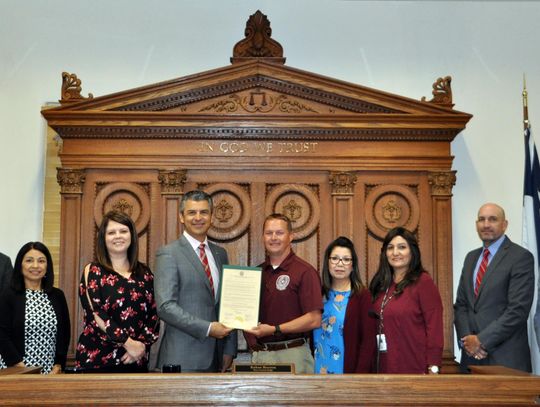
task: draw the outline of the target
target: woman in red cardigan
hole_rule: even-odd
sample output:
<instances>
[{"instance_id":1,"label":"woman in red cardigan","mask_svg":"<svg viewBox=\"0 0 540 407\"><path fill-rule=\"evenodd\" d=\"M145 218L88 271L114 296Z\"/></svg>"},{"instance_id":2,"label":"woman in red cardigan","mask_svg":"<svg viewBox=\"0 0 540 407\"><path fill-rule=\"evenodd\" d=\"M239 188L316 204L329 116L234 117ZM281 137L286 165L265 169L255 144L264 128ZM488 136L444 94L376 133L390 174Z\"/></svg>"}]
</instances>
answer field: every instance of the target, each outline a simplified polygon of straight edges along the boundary
<instances>
[{"instance_id":1,"label":"woman in red cardigan","mask_svg":"<svg viewBox=\"0 0 540 407\"><path fill-rule=\"evenodd\" d=\"M438 373L441 365L443 346L443 311L441 298L438 290L432 279L422 266L420 252L416 238L412 233L400 226L389 231L383 242L379 267L370 284L370 290L374 300L374 309L379 318L377 343L379 350L377 361L378 371L382 373Z\"/></svg>"},{"instance_id":2,"label":"woman in red cardigan","mask_svg":"<svg viewBox=\"0 0 540 407\"><path fill-rule=\"evenodd\" d=\"M368 315L372 307L369 291L362 284L358 267L358 259L352 241L345 237L339 237L326 248L322 274L322 283L324 307L321 327L314 330L315 364L315 372L324 374L353 373L368 373L372 371L372 364L375 351L376 320Z\"/></svg>"}]
</instances>

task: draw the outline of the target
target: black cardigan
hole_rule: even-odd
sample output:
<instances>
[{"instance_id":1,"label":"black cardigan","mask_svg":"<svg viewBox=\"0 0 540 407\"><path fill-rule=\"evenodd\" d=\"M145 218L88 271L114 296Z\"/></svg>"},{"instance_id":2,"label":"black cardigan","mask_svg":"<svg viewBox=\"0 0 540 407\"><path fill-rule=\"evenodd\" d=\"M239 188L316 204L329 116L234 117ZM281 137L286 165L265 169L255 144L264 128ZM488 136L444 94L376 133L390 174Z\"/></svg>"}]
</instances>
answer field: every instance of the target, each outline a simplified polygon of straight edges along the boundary
<instances>
[{"instance_id":1,"label":"black cardigan","mask_svg":"<svg viewBox=\"0 0 540 407\"><path fill-rule=\"evenodd\" d=\"M0 297L0 353L7 366L12 366L22 361L25 349L24 338L25 316L25 292L16 292L10 287L3 291ZM60 289L53 287L49 293L47 294L56 315L57 321L56 351L54 361L55 364L60 364L64 369L66 362L67 354L70 338L70 324L69 313L66 300L64 294Z\"/></svg>"}]
</instances>

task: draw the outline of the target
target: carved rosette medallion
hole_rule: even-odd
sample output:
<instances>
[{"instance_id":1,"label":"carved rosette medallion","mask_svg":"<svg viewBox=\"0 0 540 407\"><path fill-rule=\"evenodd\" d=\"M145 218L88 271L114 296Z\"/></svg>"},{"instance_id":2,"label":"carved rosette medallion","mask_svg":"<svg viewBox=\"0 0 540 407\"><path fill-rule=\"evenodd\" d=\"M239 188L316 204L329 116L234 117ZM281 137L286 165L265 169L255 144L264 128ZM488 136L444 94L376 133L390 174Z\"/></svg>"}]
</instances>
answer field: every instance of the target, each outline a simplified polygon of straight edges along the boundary
<instances>
[{"instance_id":1,"label":"carved rosette medallion","mask_svg":"<svg viewBox=\"0 0 540 407\"><path fill-rule=\"evenodd\" d=\"M420 207L416 193L412 188L401 185L380 185L370 190L366 199L365 208L366 225L369 231L382 240L390 229L399 226L404 227L411 231L415 231L418 226L420 215Z\"/></svg>"},{"instance_id":2,"label":"carved rosette medallion","mask_svg":"<svg viewBox=\"0 0 540 407\"><path fill-rule=\"evenodd\" d=\"M184 185L187 179L187 170L180 169L176 170L160 170L158 175L158 179L161 185L161 194L181 194L183 191Z\"/></svg>"},{"instance_id":3,"label":"carved rosette medallion","mask_svg":"<svg viewBox=\"0 0 540 407\"><path fill-rule=\"evenodd\" d=\"M233 207L226 199L222 199L221 201L217 203L214 207L214 215L219 223L225 223L231 220L234 214Z\"/></svg>"},{"instance_id":4,"label":"carved rosette medallion","mask_svg":"<svg viewBox=\"0 0 540 407\"><path fill-rule=\"evenodd\" d=\"M204 188L205 192L211 195L213 200L214 206L212 225L208 232L208 236L213 240L220 242L235 239L245 233L251 221L251 200L248 192L238 184L228 183L216 183L208 186Z\"/></svg>"},{"instance_id":5,"label":"carved rosette medallion","mask_svg":"<svg viewBox=\"0 0 540 407\"><path fill-rule=\"evenodd\" d=\"M283 213L290 219L293 224L297 222L298 220L302 218L302 206L301 206L293 199L291 199L288 203L283 205Z\"/></svg>"},{"instance_id":6,"label":"carved rosette medallion","mask_svg":"<svg viewBox=\"0 0 540 407\"><path fill-rule=\"evenodd\" d=\"M83 194L82 188L86 179L85 169L68 169L59 167L57 170L57 181L61 188L61 194Z\"/></svg>"},{"instance_id":7,"label":"carved rosette medallion","mask_svg":"<svg viewBox=\"0 0 540 407\"><path fill-rule=\"evenodd\" d=\"M432 172L428 173L428 182L431 188L431 196L452 196L452 189L456 182L456 171L448 171L446 172Z\"/></svg>"},{"instance_id":8,"label":"carved rosette medallion","mask_svg":"<svg viewBox=\"0 0 540 407\"><path fill-rule=\"evenodd\" d=\"M133 216L134 208L126 199L121 198L116 202L113 204L111 210L118 211L116 212L121 212L131 217Z\"/></svg>"},{"instance_id":9,"label":"carved rosette medallion","mask_svg":"<svg viewBox=\"0 0 540 407\"><path fill-rule=\"evenodd\" d=\"M332 195L352 195L354 186L357 180L357 178L355 174L348 172L331 172L329 179L329 183L331 184L332 188Z\"/></svg>"},{"instance_id":10,"label":"carved rosette medallion","mask_svg":"<svg viewBox=\"0 0 540 407\"><path fill-rule=\"evenodd\" d=\"M296 184L283 184L273 188L269 191L266 199L265 214L268 215L272 213L281 213L289 217L292 223L295 240L301 240L313 234L317 229L320 219L320 205L316 192L307 186Z\"/></svg>"},{"instance_id":11,"label":"carved rosette medallion","mask_svg":"<svg viewBox=\"0 0 540 407\"><path fill-rule=\"evenodd\" d=\"M389 200L387 203L382 206L382 215L385 220L389 223L395 223L400 219L402 215L402 211L400 206L393 200Z\"/></svg>"},{"instance_id":12,"label":"carved rosette medallion","mask_svg":"<svg viewBox=\"0 0 540 407\"><path fill-rule=\"evenodd\" d=\"M97 226L101 223L104 214L111 210L120 211L130 216L134 223L138 234L142 233L148 225L150 218L150 201L147 190L142 186L134 183L119 182L115 183L105 184L98 192L94 201L94 220Z\"/></svg>"}]
</instances>

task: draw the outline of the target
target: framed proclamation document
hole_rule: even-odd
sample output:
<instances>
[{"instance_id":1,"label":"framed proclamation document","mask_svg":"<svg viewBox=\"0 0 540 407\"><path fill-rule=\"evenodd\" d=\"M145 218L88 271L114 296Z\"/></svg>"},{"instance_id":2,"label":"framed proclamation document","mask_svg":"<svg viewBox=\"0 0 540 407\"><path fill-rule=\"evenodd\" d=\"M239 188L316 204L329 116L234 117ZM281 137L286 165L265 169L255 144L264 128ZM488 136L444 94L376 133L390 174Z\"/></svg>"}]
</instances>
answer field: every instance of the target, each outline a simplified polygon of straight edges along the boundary
<instances>
[{"instance_id":1,"label":"framed proclamation document","mask_svg":"<svg viewBox=\"0 0 540 407\"><path fill-rule=\"evenodd\" d=\"M221 277L220 295L219 322L230 328L241 329L250 329L257 326L259 315L260 295L262 275L262 268L254 267L246 267L227 265L224 264Z\"/></svg>"}]
</instances>

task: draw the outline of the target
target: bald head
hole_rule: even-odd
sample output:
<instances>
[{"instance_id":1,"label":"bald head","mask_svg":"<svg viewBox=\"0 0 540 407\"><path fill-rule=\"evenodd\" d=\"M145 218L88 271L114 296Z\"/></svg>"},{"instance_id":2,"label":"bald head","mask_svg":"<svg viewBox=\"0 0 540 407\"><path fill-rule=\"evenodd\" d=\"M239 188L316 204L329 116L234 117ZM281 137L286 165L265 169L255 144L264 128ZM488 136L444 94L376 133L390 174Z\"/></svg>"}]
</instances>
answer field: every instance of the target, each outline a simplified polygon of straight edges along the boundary
<instances>
[{"instance_id":1,"label":"bald head","mask_svg":"<svg viewBox=\"0 0 540 407\"><path fill-rule=\"evenodd\" d=\"M494 203L485 203L485 204L481 206L479 210L478 215L479 217L481 212L489 211L492 212L497 212L499 217L503 220L505 220L505 214L504 209L500 206Z\"/></svg>"},{"instance_id":2,"label":"bald head","mask_svg":"<svg viewBox=\"0 0 540 407\"><path fill-rule=\"evenodd\" d=\"M508 223L505 217L504 209L499 205L492 203L486 203L480 207L476 223L477 231L480 238L486 247L488 246L503 236L506 230Z\"/></svg>"}]
</instances>

